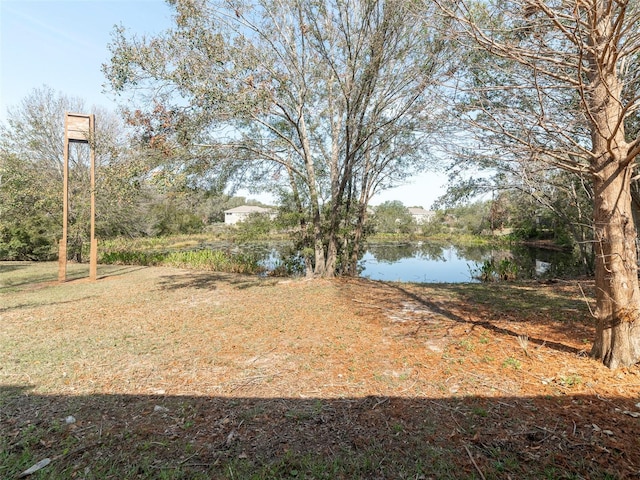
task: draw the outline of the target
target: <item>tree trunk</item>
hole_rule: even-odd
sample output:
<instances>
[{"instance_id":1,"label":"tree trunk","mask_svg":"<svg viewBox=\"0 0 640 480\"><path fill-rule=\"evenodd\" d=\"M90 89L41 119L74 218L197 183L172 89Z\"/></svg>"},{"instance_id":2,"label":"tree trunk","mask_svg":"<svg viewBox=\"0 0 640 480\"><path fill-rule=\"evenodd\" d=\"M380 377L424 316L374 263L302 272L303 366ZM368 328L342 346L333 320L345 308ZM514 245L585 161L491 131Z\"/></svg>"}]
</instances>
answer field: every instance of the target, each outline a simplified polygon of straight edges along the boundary
<instances>
[{"instance_id":1,"label":"tree trunk","mask_svg":"<svg viewBox=\"0 0 640 480\"><path fill-rule=\"evenodd\" d=\"M595 276L596 286L596 338L590 354L611 368L632 366L640 360L640 298L636 243L637 234L633 218L631 190L631 179L634 162L625 138L622 96L623 83L618 77L617 50L614 46L614 22L604 2L594 2L594 9L589 14L594 22L588 38L589 48L585 49L585 58L588 62L586 73L588 84L583 100L590 126L592 145L591 169L594 181L594 248L596 256Z\"/></svg>"},{"instance_id":2,"label":"tree trunk","mask_svg":"<svg viewBox=\"0 0 640 480\"><path fill-rule=\"evenodd\" d=\"M364 225L366 221L366 213L367 215L366 207L362 202L358 206L358 213L356 227L355 226L353 245L349 267L349 275L355 277L358 273L357 268L360 255L360 249L364 232Z\"/></svg>"},{"instance_id":3,"label":"tree trunk","mask_svg":"<svg viewBox=\"0 0 640 480\"><path fill-rule=\"evenodd\" d=\"M320 219L319 214L314 216L314 250L315 254L314 277L324 277L326 274L326 264L324 250L324 245L322 239L322 234L320 224Z\"/></svg>"},{"instance_id":4,"label":"tree trunk","mask_svg":"<svg viewBox=\"0 0 640 480\"><path fill-rule=\"evenodd\" d=\"M602 174L595 177L594 217L596 264L596 315L597 321L595 341L590 354L611 369L619 367L630 366L640 361L640 293L638 283L638 273L636 243L636 232L631 209L630 180L631 171L629 167L621 169L616 162L610 162L603 170Z\"/></svg>"},{"instance_id":5,"label":"tree trunk","mask_svg":"<svg viewBox=\"0 0 640 480\"><path fill-rule=\"evenodd\" d=\"M314 271L313 266L313 262L310 256L306 251L306 247L311 247L312 243L309 234L307 221L305 217L305 213L297 185L293 170L290 165L287 165L287 172L295 206L300 219L299 222L301 234L300 242L302 247L305 270L305 276L309 278L313 277Z\"/></svg>"},{"instance_id":6,"label":"tree trunk","mask_svg":"<svg viewBox=\"0 0 640 480\"><path fill-rule=\"evenodd\" d=\"M338 241L337 236L334 232L330 232L328 241L327 250L325 272L325 277L330 278L334 277L336 273L338 254Z\"/></svg>"},{"instance_id":7,"label":"tree trunk","mask_svg":"<svg viewBox=\"0 0 640 480\"><path fill-rule=\"evenodd\" d=\"M322 227L322 219L320 203L320 196L318 192L317 187L315 168L308 134L305 120L300 107L299 116L299 130L298 134L302 145L303 155L307 177L306 181L309 189L311 212L313 229L314 267L313 275L316 277L324 277L326 274L326 267Z\"/></svg>"}]
</instances>

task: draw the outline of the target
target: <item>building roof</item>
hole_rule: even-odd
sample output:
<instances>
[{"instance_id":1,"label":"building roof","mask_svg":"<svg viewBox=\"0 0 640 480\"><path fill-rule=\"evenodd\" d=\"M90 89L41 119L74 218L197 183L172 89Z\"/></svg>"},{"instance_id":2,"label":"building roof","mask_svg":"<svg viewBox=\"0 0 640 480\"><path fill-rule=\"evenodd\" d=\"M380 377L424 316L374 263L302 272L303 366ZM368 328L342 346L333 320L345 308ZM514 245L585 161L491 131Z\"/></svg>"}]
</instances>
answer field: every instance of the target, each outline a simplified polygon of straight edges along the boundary
<instances>
[{"instance_id":1,"label":"building roof","mask_svg":"<svg viewBox=\"0 0 640 480\"><path fill-rule=\"evenodd\" d=\"M433 214L433 211L425 210L424 208L420 207L410 207L407 209L411 215L429 215Z\"/></svg>"},{"instance_id":2,"label":"building roof","mask_svg":"<svg viewBox=\"0 0 640 480\"><path fill-rule=\"evenodd\" d=\"M242 205L244 206L239 206L225 211L224 214L248 213L246 214L253 213L266 213L271 211L272 209L258 206L246 205Z\"/></svg>"}]
</instances>

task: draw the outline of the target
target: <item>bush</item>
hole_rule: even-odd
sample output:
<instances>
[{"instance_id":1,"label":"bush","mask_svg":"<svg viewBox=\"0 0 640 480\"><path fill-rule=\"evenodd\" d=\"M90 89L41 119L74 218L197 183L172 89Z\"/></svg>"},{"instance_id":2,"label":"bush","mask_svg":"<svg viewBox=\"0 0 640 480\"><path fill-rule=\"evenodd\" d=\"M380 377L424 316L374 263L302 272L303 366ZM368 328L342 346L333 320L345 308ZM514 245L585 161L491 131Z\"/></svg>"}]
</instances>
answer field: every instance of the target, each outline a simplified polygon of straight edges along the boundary
<instances>
[{"instance_id":1,"label":"bush","mask_svg":"<svg viewBox=\"0 0 640 480\"><path fill-rule=\"evenodd\" d=\"M238 241L249 241L256 240L267 237L272 229L273 223L269 215L261 213L251 213L246 219L237 224L237 237Z\"/></svg>"},{"instance_id":2,"label":"bush","mask_svg":"<svg viewBox=\"0 0 640 480\"><path fill-rule=\"evenodd\" d=\"M13 225L6 227L0 227L0 260L37 261L48 261L57 258L57 246L53 237L46 233L41 232L40 229L34 228L30 229L28 224L25 229L19 225Z\"/></svg>"},{"instance_id":3,"label":"bush","mask_svg":"<svg viewBox=\"0 0 640 480\"><path fill-rule=\"evenodd\" d=\"M231 273L256 274L264 271L264 267L261 266L257 257L249 254L230 254L220 250L202 249L198 250L163 252L154 252L119 250L102 252L99 256L99 263L106 264L140 265L145 266L165 266Z\"/></svg>"},{"instance_id":4,"label":"bush","mask_svg":"<svg viewBox=\"0 0 640 480\"><path fill-rule=\"evenodd\" d=\"M478 269L472 270L472 277L484 282L505 281L513 281L517 279L519 270L518 265L510 259L505 258L497 262L493 259L485 260L481 266Z\"/></svg>"}]
</instances>

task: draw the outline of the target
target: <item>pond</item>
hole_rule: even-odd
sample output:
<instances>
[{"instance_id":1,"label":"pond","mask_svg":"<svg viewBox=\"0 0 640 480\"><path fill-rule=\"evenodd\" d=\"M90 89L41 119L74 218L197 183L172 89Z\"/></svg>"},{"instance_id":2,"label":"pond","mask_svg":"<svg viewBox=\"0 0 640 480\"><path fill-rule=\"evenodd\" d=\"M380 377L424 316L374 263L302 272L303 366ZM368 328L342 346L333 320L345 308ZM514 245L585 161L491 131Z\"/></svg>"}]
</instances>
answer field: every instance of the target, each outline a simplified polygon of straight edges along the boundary
<instances>
[{"instance_id":1,"label":"pond","mask_svg":"<svg viewBox=\"0 0 640 480\"><path fill-rule=\"evenodd\" d=\"M518 278L528 279L549 276L559 276L576 273L577 265L571 253L521 246L498 249L486 246L465 246L445 245L426 242L368 244L367 249L360 262L360 276L374 280L428 283L453 283L478 282L481 274L487 271L487 264L503 265L515 272ZM262 263L268 269L274 269L281 261L282 247L272 245L269 250L263 247L264 254Z\"/></svg>"},{"instance_id":2,"label":"pond","mask_svg":"<svg viewBox=\"0 0 640 480\"><path fill-rule=\"evenodd\" d=\"M479 269L480 262L469 258L453 246L439 248L433 245L428 248L423 248L426 244L400 244L394 245L387 244L383 245L370 245L361 261L362 269L360 276L374 280L378 280L425 283L447 283L476 282L473 273Z\"/></svg>"},{"instance_id":3,"label":"pond","mask_svg":"<svg viewBox=\"0 0 640 480\"><path fill-rule=\"evenodd\" d=\"M578 267L575 259L571 253L524 246L520 245L509 248L498 248L487 246L468 246L442 245L425 242L398 244L373 244L369 246L361 262L363 268L361 276L376 280L428 283L449 283L478 282L482 275L495 276L502 273L506 275L512 274L513 278L528 279L576 274Z\"/></svg>"}]
</instances>

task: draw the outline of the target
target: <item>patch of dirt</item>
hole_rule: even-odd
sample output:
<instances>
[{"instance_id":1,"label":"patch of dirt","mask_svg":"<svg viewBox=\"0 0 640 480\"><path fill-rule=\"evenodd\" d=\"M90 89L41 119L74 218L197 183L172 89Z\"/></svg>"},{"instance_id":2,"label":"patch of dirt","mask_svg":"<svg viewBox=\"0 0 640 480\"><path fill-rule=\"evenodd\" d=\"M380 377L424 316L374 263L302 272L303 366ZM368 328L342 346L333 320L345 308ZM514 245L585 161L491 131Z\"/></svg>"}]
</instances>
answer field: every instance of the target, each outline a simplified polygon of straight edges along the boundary
<instances>
[{"instance_id":1,"label":"patch of dirt","mask_svg":"<svg viewBox=\"0 0 640 480\"><path fill-rule=\"evenodd\" d=\"M100 281L51 284L35 289L28 282L2 295L0 345L0 434L9 438L8 449L20 450L25 427L56 421L63 426L30 448L42 457L57 457L62 472L90 470L98 457L124 463L131 454L113 438L131 439L139 456L147 453L161 465L178 464L189 472L217 472L222 462L250 462L255 467L294 457L332 459L367 454L376 460L367 471L352 470L351 478L402 478L401 472L426 472L422 478L536 478L640 478L640 371L637 366L612 372L588 357L594 327L588 306L592 284L589 280L554 284L440 285L385 283L362 280L279 280L161 268L143 268L111 273L103 268ZM75 447L60 454L60 441L71 439ZM62 420L71 414L77 421L67 426Z\"/></svg>"}]
</instances>

